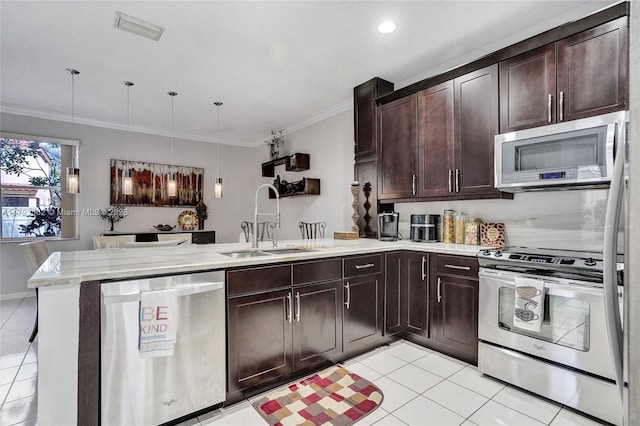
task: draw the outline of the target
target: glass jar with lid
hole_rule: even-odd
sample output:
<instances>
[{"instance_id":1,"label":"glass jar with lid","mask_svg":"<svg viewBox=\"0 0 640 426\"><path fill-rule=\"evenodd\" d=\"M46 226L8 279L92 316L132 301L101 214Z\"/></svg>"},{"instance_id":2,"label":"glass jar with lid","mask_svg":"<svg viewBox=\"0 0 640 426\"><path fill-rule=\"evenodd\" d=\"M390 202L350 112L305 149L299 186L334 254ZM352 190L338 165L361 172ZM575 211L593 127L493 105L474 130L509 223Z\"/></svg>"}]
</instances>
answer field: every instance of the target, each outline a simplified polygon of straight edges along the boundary
<instances>
[{"instance_id":1,"label":"glass jar with lid","mask_svg":"<svg viewBox=\"0 0 640 426\"><path fill-rule=\"evenodd\" d=\"M455 235L454 242L457 244L464 244L465 217L465 214L462 212L456 212L455 217L455 223L454 227L455 231Z\"/></svg>"},{"instance_id":2,"label":"glass jar with lid","mask_svg":"<svg viewBox=\"0 0 640 426\"><path fill-rule=\"evenodd\" d=\"M454 243L454 218L455 210L445 210L443 216L443 224L442 241L445 243Z\"/></svg>"},{"instance_id":3,"label":"glass jar with lid","mask_svg":"<svg viewBox=\"0 0 640 426\"><path fill-rule=\"evenodd\" d=\"M465 223L465 228L464 243L471 245L478 245L480 242L480 225L481 221L479 218L471 217L467 217Z\"/></svg>"}]
</instances>

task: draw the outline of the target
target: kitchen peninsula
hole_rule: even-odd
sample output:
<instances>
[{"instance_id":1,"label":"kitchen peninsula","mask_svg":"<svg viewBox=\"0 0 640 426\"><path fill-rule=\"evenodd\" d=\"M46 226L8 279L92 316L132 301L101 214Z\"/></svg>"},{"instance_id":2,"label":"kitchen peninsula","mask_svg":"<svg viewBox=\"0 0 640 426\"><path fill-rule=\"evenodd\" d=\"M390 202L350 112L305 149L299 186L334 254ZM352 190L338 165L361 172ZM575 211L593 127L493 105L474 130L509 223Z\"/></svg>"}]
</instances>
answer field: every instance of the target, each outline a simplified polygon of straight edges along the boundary
<instances>
[{"instance_id":1,"label":"kitchen peninsula","mask_svg":"<svg viewBox=\"0 0 640 426\"><path fill-rule=\"evenodd\" d=\"M280 241L277 248L259 247L260 252L274 251L265 255L245 257L231 257L228 253L248 253L250 245L245 243L132 249L111 249L53 253L29 281L29 286L39 288L39 334L38 419L40 424L99 424L100 388L100 283L107 281L143 278L216 270L239 271L244 272L246 268L293 266L292 285L296 285L296 267L316 264L324 269L325 262L331 261L338 266L338 283L351 283L355 296L358 282L365 283L366 274L375 273L375 283L381 312L386 299L394 296L399 302L400 294L391 289L401 284L386 276L385 259L390 272L394 272L404 255L418 257L422 262L422 281L418 278L426 303L425 276L435 274L437 270L429 266L429 258L435 266L438 255L449 262L455 258L477 265L475 256L481 247L441 243L383 242L368 240L342 241L326 239ZM394 334L393 321L387 319L383 329L381 313L377 320L380 337ZM363 266L352 260L374 259L376 264L368 270L360 271ZM228 297L242 297L240 289L233 296L229 287L231 280L227 278ZM345 350L350 347L347 341L349 332L345 331ZM392 309L384 308L386 315L394 314ZM468 271L477 273L477 266L471 266ZM337 304L342 307L342 291ZM425 263L431 274L425 274ZM349 315L345 313L344 317L345 325ZM468 279L477 281L477 275Z\"/></svg>"}]
</instances>

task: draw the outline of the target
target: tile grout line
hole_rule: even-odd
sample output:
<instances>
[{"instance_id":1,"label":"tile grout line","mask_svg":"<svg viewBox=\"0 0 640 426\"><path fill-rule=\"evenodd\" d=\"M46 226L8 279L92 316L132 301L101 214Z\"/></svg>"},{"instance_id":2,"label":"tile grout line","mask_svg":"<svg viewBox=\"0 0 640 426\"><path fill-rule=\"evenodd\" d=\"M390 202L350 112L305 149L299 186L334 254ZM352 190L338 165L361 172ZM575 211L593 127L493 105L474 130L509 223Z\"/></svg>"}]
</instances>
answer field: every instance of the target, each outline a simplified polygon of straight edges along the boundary
<instances>
[{"instance_id":1,"label":"tile grout line","mask_svg":"<svg viewBox=\"0 0 640 426\"><path fill-rule=\"evenodd\" d=\"M19 306L23 303L25 299L23 298L14 308L5 321L0 326L0 331L5 326L10 319L15 313L18 310Z\"/></svg>"}]
</instances>

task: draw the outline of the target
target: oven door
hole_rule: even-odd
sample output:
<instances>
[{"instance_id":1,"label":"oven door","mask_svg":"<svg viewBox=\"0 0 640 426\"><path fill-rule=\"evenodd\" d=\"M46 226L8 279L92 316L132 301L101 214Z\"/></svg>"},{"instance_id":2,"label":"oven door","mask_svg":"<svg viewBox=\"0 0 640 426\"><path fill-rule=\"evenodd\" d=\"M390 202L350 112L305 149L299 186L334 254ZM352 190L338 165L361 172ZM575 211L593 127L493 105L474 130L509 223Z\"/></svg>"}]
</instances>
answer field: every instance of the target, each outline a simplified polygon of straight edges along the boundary
<instances>
[{"instance_id":1,"label":"oven door","mask_svg":"<svg viewBox=\"0 0 640 426\"><path fill-rule=\"evenodd\" d=\"M480 268L478 336L480 340L545 359L613 380L614 376L611 355L607 345L604 306L604 294L602 288L589 287L582 283L569 280L527 275L519 273ZM515 275L532 277L545 280L544 314L541 331L537 332L520 329L513 326L515 295Z\"/></svg>"}]
</instances>

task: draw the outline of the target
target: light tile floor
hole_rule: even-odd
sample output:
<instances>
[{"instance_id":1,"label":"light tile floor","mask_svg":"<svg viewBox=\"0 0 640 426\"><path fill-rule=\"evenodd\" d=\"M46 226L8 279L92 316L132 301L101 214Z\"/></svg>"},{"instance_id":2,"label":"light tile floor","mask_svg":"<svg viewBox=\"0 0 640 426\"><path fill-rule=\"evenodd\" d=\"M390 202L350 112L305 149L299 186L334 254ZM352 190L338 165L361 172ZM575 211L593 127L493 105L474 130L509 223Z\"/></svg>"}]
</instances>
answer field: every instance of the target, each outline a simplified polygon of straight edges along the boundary
<instances>
[{"instance_id":1,"label":"light tile floor","mask_svg":"<svg viewBox=\"0 0 640 426\"><path fill-rule=\"evenodd\" d=\"M371 381L383 391L384 398L382 406L356 424L360 426L399 426L460 425L464 426L503 425L511 426L538 425L564 426L601 424L554 402L533 395L482 375L475 367L405 341L401 341L344 362L345 367ZM0 425L35 425L37 420L37 337L32 345L27 342L35 316L35 298L0 301ZM260 395L225 408L203 415L182 424L182 426L208 425L223 426L238 426L267 425L251 404Z\"/></svg>"}]
</instances>

